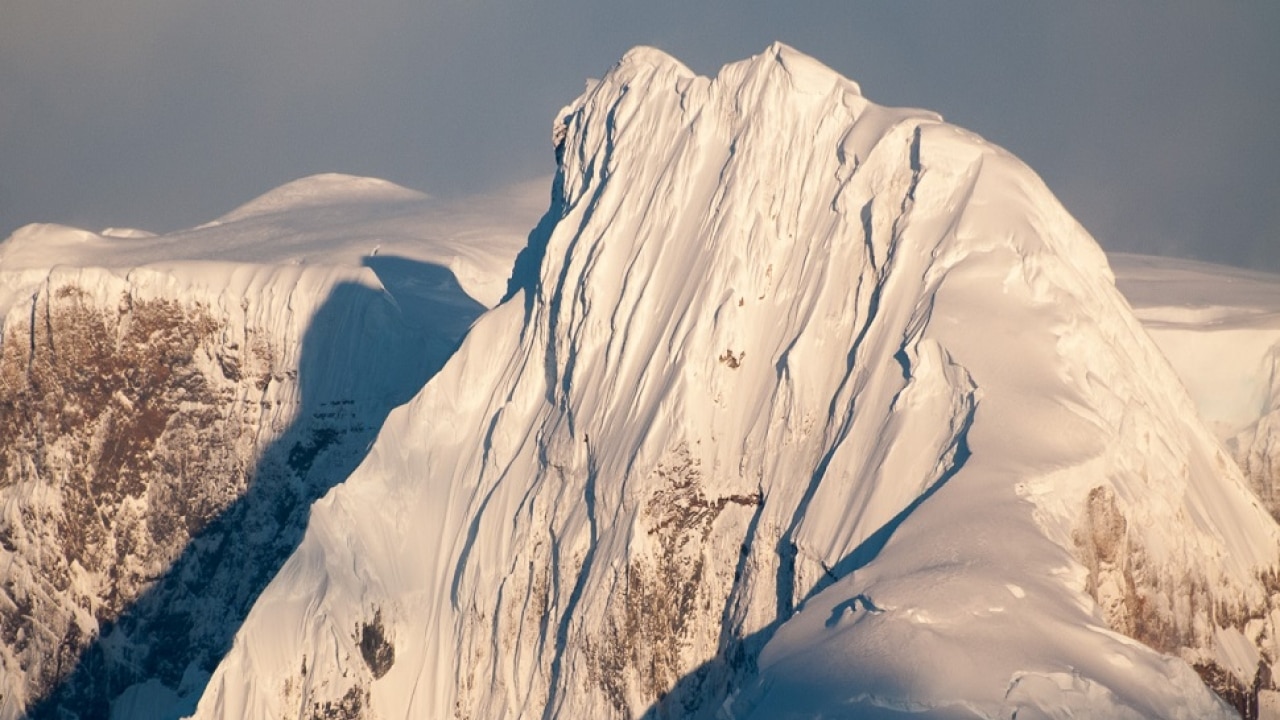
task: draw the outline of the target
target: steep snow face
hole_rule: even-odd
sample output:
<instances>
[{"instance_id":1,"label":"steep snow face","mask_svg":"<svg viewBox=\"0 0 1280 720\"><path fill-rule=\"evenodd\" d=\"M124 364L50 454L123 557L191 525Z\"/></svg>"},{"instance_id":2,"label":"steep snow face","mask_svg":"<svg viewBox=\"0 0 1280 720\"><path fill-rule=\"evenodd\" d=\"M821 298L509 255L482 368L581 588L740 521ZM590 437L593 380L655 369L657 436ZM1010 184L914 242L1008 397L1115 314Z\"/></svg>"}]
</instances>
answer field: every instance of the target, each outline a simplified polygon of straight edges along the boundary
<instances>
[{"instance_id":1,"label":"steep snow face","mask_svg":"<svg viewBox=\"0 0 1280 720\"><path fill-rule=\"evenodd\" d=\"M1225 717L1233 714L1191 667L1245 708L1277 656L1272 615L1280 532L1199 420L1186 392L1116 290L1104 255L1029 169L1003 151L927 112L879 107L821 63L781 45L705 79L656 49L637 48L562 113L553 135L561 162L551 210L517 262L516 296L480 319L445 369L389 419L364 464L315 506L304 542L258 601L200 703L197 717L603 717L972 716Z\"/></svg>"},{"instance_id":2,"label":"steep snow face","mask_svg":"<svg viewBox=\"0 0 1280 720\"><path fill-rule=\"evenodd\" d=\"M1273 515L1280 516L1280 276L1194 262L1117 254L1113 259L1117 274L1117 284L1135 308L1135 312L1182 377L1206 423L1228 447Z\"/></svg>"},{"instance_id":3,"label":"steep snow face","mask_svg":"<svg viewBox=\"0 0 1280 720\"><path fill-rule=\"evenodd\" d=\"M441 365L482 308L448 268L459 268L476 293L495 302L505 289L511 260L536 212L523 187L485 207L439 204L387 182L323 175L290 183L209 226L165 236L28 225L0 247L0 473L0 718L57 716L60 711L101 718L112 706L120 716L172 717L191 709L249 606L300 539L310 503L346 476L363 456L390 408L409 399Z\"/></svg>"}]
</instances>

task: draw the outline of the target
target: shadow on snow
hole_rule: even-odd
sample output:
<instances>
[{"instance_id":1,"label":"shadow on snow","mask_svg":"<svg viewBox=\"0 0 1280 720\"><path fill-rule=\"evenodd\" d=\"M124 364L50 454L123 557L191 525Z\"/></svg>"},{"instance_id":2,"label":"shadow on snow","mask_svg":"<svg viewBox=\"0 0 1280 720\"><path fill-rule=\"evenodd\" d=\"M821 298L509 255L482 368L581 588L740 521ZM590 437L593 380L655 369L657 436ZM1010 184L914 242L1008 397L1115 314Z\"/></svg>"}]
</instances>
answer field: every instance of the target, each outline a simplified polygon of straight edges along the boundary
<instances>
[{"instance_id":1,"label":"shadow on snow","mask_svg":"<svg viewBox=\"0 0 1280 720\"><path fill-rule=\"evenodd\" d=\"M245 493L200 531L163 576L112 623L104 623L97 638L81 655L76 666L51 693L28 708L28 718L108 718L112 702L133 685L151 679L152 691L135 697L135 710L160 719L190 712L254 602L303 538L311 504L347 477L362 462L391 409L409 400L444 364L484 308L467 295L447 268L397 257L377 256L364 259L387 292L356 283L337 284L316 314L303 337L298 373L299 406L295 420L258 458ZM169 688L156 690L155 678Z\"/></svg>"}]
</instances>

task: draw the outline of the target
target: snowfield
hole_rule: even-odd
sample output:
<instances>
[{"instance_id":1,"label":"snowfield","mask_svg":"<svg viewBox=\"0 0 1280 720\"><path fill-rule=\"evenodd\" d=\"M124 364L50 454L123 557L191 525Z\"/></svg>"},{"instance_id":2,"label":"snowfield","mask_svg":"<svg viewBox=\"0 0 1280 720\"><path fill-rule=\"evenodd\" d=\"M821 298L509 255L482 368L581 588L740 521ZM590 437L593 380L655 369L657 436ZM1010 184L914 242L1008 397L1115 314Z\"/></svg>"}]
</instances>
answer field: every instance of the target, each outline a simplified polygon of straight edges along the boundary
<instances>
[{"instance_id":1,"label":"snowfield","mask_svg":"<svg viewBox=\"0 0 1280 720\"><path fill-rule=\"evenodd\" d=\"M389 256L442 265L454 274L465 293L487 306L495 305L505 292L512 257L525 243L528 229L546 207L546 181L530 182L487 195L457 200L439 200L384 180L331 173L303 178L281 186L202 226L161 236L135 229L108 228L99 233L53 224L35 224L22 227L0 245L0 311L6 311L23 292L13 286L30 273L39 276L58 265L121 269L158 266L194 284L214 288L230 282L224 275L236 266L292 267L315 266L354 269L366 266L368 257Z\"/></svg>"}]
</instances>

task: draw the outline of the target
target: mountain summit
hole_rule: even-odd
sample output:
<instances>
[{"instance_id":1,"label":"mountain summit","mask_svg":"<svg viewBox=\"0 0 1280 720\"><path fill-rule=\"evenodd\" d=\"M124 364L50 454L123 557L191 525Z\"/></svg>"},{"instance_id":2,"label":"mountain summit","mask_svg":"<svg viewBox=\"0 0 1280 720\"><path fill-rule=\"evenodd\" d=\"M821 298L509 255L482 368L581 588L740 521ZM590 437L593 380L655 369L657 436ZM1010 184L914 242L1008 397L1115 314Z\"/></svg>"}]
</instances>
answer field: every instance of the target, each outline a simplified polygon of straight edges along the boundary
<instances>
[{"instance_id":1,"label":"mountain summit","mask_svg":"<svg viewBox=\"0 0 1280 720\"><path fill-rule=\"evenodd\" d=\"M928 112L875 106L848 80L794 49L780 45L702 78L657 49L637 48L559 115L554 132L560 161L549 209L517 264L508 301L480 317L457 353L411 402L391 413L363 465L315 505L304 540L255 605L197 709L197 717L797 717L1225 717L1256 712L1258 692L1272 685L1280 530L1198 418L1184 388L1116 290L1105 256L1032 171L1008 153Z\"/></svg>"}]
</instances>

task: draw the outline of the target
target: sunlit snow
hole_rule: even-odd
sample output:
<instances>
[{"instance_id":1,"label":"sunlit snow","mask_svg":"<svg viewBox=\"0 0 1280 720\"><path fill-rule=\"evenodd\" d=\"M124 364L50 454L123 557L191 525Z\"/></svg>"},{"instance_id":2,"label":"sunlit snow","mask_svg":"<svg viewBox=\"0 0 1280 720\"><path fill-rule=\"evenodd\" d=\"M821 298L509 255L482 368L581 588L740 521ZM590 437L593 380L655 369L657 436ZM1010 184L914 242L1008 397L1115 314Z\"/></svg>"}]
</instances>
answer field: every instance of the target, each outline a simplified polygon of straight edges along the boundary
<instances>
[{"instance_id":1,"label":"sunlit snow","mask_svg":"<svg viewBox=\"0 0 1280 720\"><path fill-rule=\"evenodd\" d=\"M1192 667L1210 667L1244 688L1277 657L1277 505L1271 489L1280 475L1280 277L1179 261L1105 255L1031 170L1007 152L925 110L881 107L820 62L781 44L705 78L655 48L637 48L554 118L557 177L466 200L441 201L382 180L333 174L298 179L197 228L169 234L31 224L0 244L0 311L21 316L41 287L71 275L105 308L122 292L200 299L275 334L295 349L329 291L346 282L386 295L411 331L441 321L424 310L458 292L397 271L396 258L448 268L468 297L491 309L472 326L432 330L466 339L441 372L386 420L363 465L314 505L304 540L259 599L212 678L193 670L178 689L143 680L113 700L115 717L168 717L195 709L197 718L296 717L323 709L386 718L455 717L935 718L1232 717ZM370 336L384 378L325 377L327 386L386 389L414 359L405 345ZM10 675L7 695L21 698L21 676ZM254 318L235 308L252 297Z\"/></svg>"}]
</instances>

